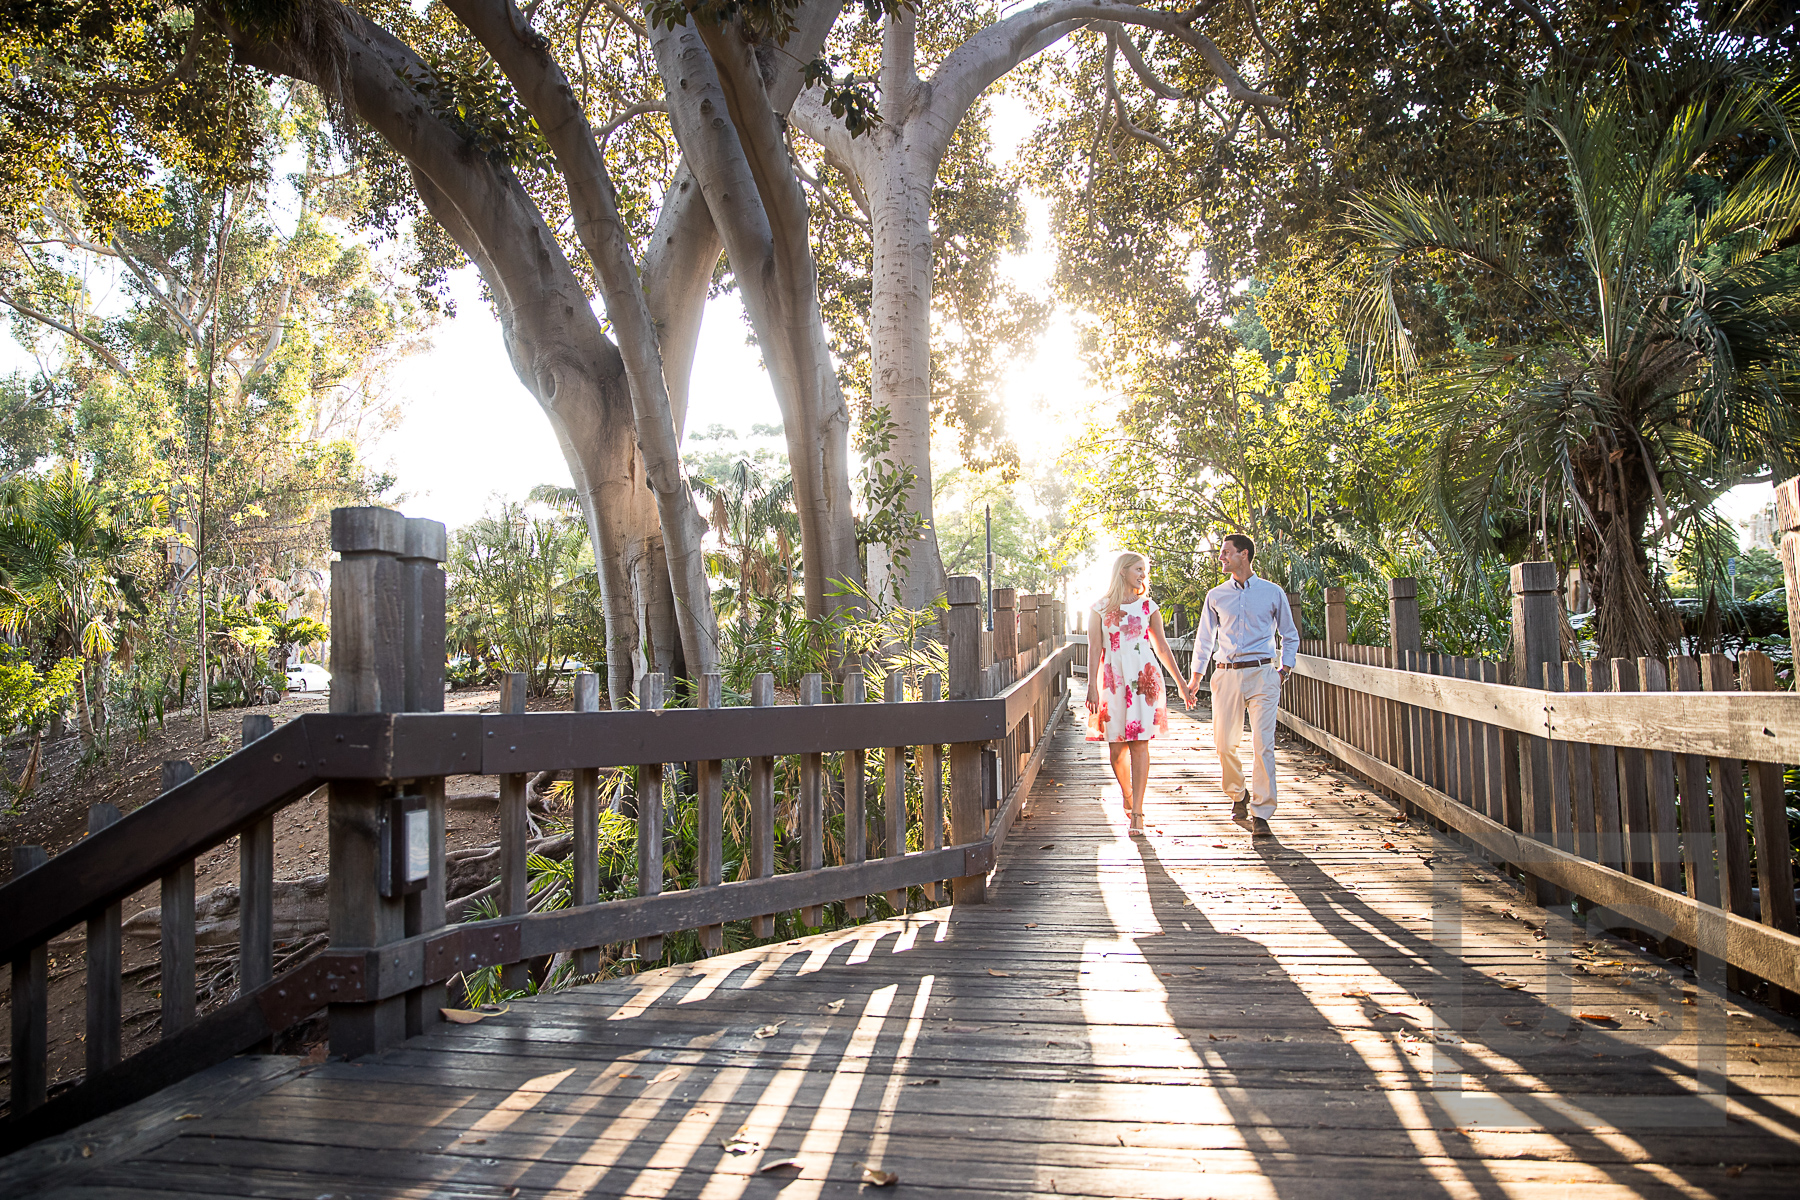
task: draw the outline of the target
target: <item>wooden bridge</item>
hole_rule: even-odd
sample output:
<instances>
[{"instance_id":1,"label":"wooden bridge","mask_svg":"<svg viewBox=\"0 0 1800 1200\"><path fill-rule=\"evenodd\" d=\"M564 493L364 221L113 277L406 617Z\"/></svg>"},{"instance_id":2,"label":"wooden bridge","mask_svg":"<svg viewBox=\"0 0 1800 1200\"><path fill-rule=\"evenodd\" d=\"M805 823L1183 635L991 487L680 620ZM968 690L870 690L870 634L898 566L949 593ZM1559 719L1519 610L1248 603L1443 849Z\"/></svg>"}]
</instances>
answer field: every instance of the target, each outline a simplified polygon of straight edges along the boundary
<instances>
[{"instance_id":1,"label":"wooden bridge","mask_svg":"<svg viewBox=\"0 0 1800 1200\"><path fill-rule=\"evenodd\" d=\"M335 527L333 713L290 721L154 801L0 888L0 948L12 963L13 1056L0 1195L533 1196L840 1195L882 1184L978 1196L1794 1195L1800 1174L1800 1037L1788 1016L1800 980L1779 766L1800 760L1800 698L1766 693L1754 658L1664 665L1694 696L1656 696L1657 662L1568 669L1556 661L1554 592L1534 563L1518 568L1514 656L1500 665L1421 655L1409 581L1394 581L1389 646L1350 646L1338 593L1286 693L1277 838L1256 843L1228 819L1204 714L1179 715L1157 754L1146 838L1130 838L1103 763L1065 717L1082 652L1050 598L1002 599L993 634L984 635L975 580L952 580L947 700L936 681L844 681L831 705L815 678L786 706L760 681L748 706L724 708L710 679L695 710L467 715L427 712L441 696L441 526L353 509ZM521 980L531 962L566 953L585 974L624 942L654 960L659 937L691 929L716 948L721 925L794 910L811 926L835 903L854 921L877 894L905 915L512 1001L471 1024L444 1024L445 985L478 966ZM332 948L272 977L267 822L322 782L331 786ZM443 778L502 776L500 918L443 926ZM204 1015L193 1004L192 860L234 835L243 847L242 994ZM162 879L163 1038L119 1062L117 903ZM576 826L570 904L550 909L528 890L524 821L528 771L573 772ZM87 1074L49 1095L44 945L87 923ZM637 767L638 895L602 902L594 842L601 771ZM696 887L663 892L665 766L686 763L703 864ZM746 771L752 836L740 877L723 879L721 779ZM330 1061L246 1053L323 1006L330 1012ZM774 872L778 817L791 816L801 870ZM796 790L776 796L774 759L797 756Z\"/></svg>"}]
</instances>

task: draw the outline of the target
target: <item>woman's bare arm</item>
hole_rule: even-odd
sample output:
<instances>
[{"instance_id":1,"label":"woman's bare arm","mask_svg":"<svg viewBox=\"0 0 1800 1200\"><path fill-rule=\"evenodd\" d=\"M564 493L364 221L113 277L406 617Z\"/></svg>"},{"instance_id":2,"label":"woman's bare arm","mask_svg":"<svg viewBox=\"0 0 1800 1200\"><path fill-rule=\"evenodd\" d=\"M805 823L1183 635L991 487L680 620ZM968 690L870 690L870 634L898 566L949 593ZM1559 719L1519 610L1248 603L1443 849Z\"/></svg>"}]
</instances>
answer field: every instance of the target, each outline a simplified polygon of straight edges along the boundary
<instances>
[{"instance_id":1,"label":"woman's bare arm","mask_svg":"<svg viewBox=\"0 0 1800 1200\"><path fill-rule=\"evenodd\" d=\"M1176 666L1172 651L1165 637L1161 613L1157 611L1151 615L1150 632L1153 647L1160 660L1177 683L1184 705L1191 708L1194 702L1188 683Z\"/></svg>"}]
</instances>

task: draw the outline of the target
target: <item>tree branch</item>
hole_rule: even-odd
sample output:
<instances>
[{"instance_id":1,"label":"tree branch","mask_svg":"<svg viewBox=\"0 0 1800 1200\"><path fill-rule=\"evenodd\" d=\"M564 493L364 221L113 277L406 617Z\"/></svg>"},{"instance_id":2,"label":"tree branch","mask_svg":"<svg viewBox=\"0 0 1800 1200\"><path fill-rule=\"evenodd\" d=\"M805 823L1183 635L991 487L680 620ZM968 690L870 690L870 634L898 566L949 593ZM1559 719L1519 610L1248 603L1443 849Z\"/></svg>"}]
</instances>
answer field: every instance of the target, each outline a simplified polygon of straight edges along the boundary
<instances>
[{"instance_id":1,"label":"tree branch","mask_svg":"<svg viewBox=\"0 0 1800 1200\"><path fill-rule=\"evenodd\" d=\"M1120 39L1116 32L1118 26L1112 26L1107 33L1107 48L1104 73L1107 94L1118 124L1122 126L1127 135L1155 146L1171 156L1177 155L1174 146L1165 139L1139 127L1131 121L1118 88L1115 67L1116 53Z\"/></svg>"},{"instance_id":2,"label":"tree branch","mask_svg":"<svg viewBox=\"0 0 1800 1200\"><path fill-rule=\"evenodd\" d=\"M1260 110L1281 104L1281 100L1252 88L1212 41L1192 27L1199 12L1193 9L1179 13L1146 8L1129 0L1047 0L975 33L945 59L930 81L932 92L929 107L943 144L977 98L993 83L1022 62L1081 27L1098 21L1130 24L1164 32L1199 52L1231 96ZM1265 116L1264 125L1275 133Z\"/></svg>"},{"instance_id":3,"label":"tree branch","mask_svg":"<svg viewBox=\"0 0 1800 1200\"><path fill-rule=\"evenodd\" d=\"M593 138L600 146L604 146L610 136L626 123L639 116L651 113L668 113L668 105L661 103L644 103L631 106L601 129Z\"/></svg>"},{"instance_id":4,"label":"tree branch","mask_svg":"<svg viewBox=\"0 0 1800 1200\"><path fill-rule=\"evenodd\" d=\"M72 327L19 301L10 295L0 291L0 302L24 316L54 329L78 341L104 360L111 369L121 374L127 374L125 367L115 355L102 344Z\"/></svg>"},{"instance_id":5,"label":"tree branch","mask_svg":"<svg viewBox=\"0 0 1800 1200\"><path fill-rule=\"evenodd\" d=\"M1110 35L1117 38L1118 47L1124 54L1129 64L1141 82L1158 98L1178 100L1186 98L1186 93L1162 80L1151 68L1122 26L1117 23L1109 23L1104 27Z\"/></svg>"}]
</instances>

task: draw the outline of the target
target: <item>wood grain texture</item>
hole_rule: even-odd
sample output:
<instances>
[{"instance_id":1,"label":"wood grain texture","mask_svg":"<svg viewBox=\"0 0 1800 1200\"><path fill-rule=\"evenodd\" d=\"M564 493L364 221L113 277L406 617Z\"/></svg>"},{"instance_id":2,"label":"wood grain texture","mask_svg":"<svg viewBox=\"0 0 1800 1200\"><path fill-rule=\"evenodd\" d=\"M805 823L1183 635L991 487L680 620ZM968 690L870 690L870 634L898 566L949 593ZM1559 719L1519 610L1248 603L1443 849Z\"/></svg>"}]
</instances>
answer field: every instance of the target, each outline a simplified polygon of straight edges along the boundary
<instances>
[{"instance_id":1,"label":"wood grain texture","mask_svg":"<svg viewBox=\"0 0 1800 1200\"><path fill-rule=\"evenodd\" d=\"M1277 839L1256 843L1229 820L1204 722L1176 712L1155 753L1146 838L1128 838L1104 768L1073 721L1045 739L1041 768L982 905L930 911L515 1002L506 1014L414 1039L389 1052L263 1082L222 1106L181 1095L140 1146L114 1139L93 1162L71 1153L43 1178L43 1197L380 1194L385 1196L857 1196L863 1163L900 1174L900 1190L963 1197L1567 1196L1787 1196L1800 1161L1800 1042L1792 1024L1733 998L1724 1005L1653 958L1603 935L1566 936L1492 871L1302 745L1283 738ZM1453 907L1433 906L1433 874L1450 871ZM1691 1092L1730 1079L1721 1110ZM1581 1022L1574 1011L1613 1012L1614 1023Z\"/></svg>"}]
</instances>

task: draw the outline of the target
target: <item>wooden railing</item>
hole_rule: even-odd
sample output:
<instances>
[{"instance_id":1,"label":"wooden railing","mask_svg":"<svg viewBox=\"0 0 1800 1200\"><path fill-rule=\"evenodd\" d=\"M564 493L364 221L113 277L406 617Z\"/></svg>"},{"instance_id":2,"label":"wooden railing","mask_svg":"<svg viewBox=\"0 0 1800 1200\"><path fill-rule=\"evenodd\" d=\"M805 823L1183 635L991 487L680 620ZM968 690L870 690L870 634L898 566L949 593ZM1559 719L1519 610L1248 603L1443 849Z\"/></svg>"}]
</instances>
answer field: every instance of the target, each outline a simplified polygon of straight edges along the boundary
<instances>
[{"instance_id":1,"label":"wooden railing","mask_svg":"<svg viewBox=\"0 0 1800 1200\"><path fill-rule=\"evenodd\" d=\"M369 1054L437 1026L448 980L481 967L499 966L503 988L524 987L526 962L567 952L579 977L599 968L599 947L636 941L642 959L660 958L662 936L694 929L706 950L720 949L724 923L749 919L754 937L772 934L772 915L798 909L802 925L819 925L824 905L842 901L854 920L878 892L899 909L915 887L932 903L947 880L957 903L983 902L986 876L1028 792L1065 703L1075 650L1062 633L1060 605L1035 596L1025 644L984 631L978 579L952 577L945 623L950 680L927 675L907 702L898 674L871 689L863 672L847 671L832 704L818 675L802 679L798 705L776 705L772 677L756 677L748 707L722 707L719 675L701 679L696 709L663 709L660 676L640 681L640 711L597 711L597 679L578 678L573 711L524 713L522 676L504 690L500 714L443 714L442 709L444 527L375 508L333 513L332 710L272 727L267 718L247 719L243 748L201 773L170 763L162 795L126 816L96 805L90 835L51 860L33 846L16 853L14 879L0 891L0 956L12 963L11 1109L0 1131L0 1152L84 1121L248 1049L327 1008L333 1055ZM323 784L329 786L330 947L277 975L271 935L274 815ZM446 924L444 780L455 775L500 776L499 918ZM196 1014L194 979L194 859L241 834L240 993L211 1012ZM161 880L161 1040L121 1061L120 903ZM78 1083L48 1097L46 943L87 922L87 1071ZM572 889L567 908L532 912L527 870L527 781L540 770L572 774ZM636 767L637 896L600 902L597 858L600 773ZM664 764L690 764L698 837L698 886L665 892ZM732 759L748 762L749 862L742 879L723 880L723 770ZM775 759L797 756L799 871L775 872ZM841 861L824 862L827 793L842 796ZM880 755L884 819L871 830L865 784L870 753ZM922 799L916 818L906 805L909 772ZM826 755L841 755L835 782Z\"/></svg>"},{"instance_id":2,"label":"wooden railing","mask_svg":"<svg viewBox=\"0 0 1800 1200\"><path fill-rule=\"evenodd\" d=\"M1284 688L1280 721L1396 798L1477 846L1513 874L1547 907L1574 903L1605 928L1636 930L1661 940L1670 954L1692 951L1702 978L1721 964L1791 992L1800 991L1800 948L1782 763L1800 762L1800 695L1777 691L1771 660L1760 654L1560 662L1554 571L1548 563L1525 563L1514 569L1514 655L1506 663L1420 651L1413 581L1393 580L1389 623L1397 646L1354 645L1345 640L1342 589L1328 590L1325 628L1339 640L1303 641L1295 675Z\"/></svg>"}]
</instances>

